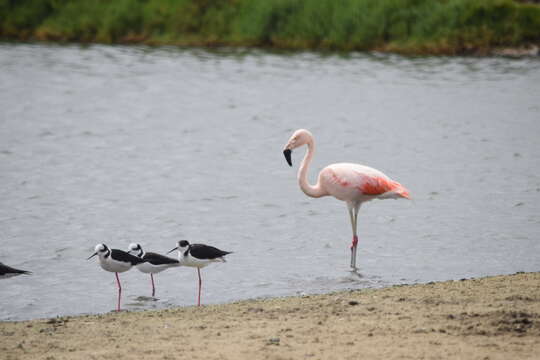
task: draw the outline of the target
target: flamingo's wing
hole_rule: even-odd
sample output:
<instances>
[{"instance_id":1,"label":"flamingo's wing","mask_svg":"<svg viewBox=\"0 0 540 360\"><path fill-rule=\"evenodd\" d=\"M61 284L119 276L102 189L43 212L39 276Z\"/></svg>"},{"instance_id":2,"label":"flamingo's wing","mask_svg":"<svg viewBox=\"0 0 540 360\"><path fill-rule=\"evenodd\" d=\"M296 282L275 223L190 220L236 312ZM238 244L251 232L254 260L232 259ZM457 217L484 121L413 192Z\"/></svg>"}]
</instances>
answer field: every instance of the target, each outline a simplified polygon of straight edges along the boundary
<instances>
[{"instance_id":1,"label":"flamingo's wing","mask_svg":"<svg viewBox=\"0 0 540 360\"><path fill-rule=\"evenodd\" d=\"M363 165L343 163L333 165L328 167L326 176L331 183L335 186L339 186L343 189L354 189L357 195L364 196L380 196L394 194L400 197L404 197L409 198L409 193L402 185L397 182L392 180L380 171Z\"/></svg>"},{"instance_id":2,"label":"flamingo's wing","mask_svg":"<svg viewBox=\"0 0 540 360\"><path fill-rule=\"evenodd\" d=\"M394 190L396 183L390 180L380 177L371 176L363 174L362 176L362 183L359 187L359 190L365 195L381 195L388 192Z\"/></svg>"}]
</instances>

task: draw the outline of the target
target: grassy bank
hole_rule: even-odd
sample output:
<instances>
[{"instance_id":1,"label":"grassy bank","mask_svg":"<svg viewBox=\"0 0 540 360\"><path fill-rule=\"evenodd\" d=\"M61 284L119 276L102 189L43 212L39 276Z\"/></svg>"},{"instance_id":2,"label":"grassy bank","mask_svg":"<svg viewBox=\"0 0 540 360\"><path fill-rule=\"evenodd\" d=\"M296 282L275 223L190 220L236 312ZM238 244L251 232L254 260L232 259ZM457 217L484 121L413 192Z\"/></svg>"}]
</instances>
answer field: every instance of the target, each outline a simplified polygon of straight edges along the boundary
<instances>
[{"instance_id":1,"label":"grassy bank","mask_svg":"<svg viewBox=\"0 0 540 360\"><path fill-rule=\"evenodd\" d=\"M256 46L300 49L377 50L410 53L454 54L459 53L485 53L496 47L517 47L540 43L540 5L506 0L251 0L0 0L0 35L3 39L114 43L136 42L152 44Z\"/></svg>"},{"instance_id":2,"label":"grassy bank","mask_svg":"<svg viewBox=\"0 0 540 360\"><path fill-rule=\"evenodd\" d=\"M520 274L479 279L336 293L325 295L244 301L231 304L181 308L158 311L127 312L15 322L0 322L0 351L2 359L71 359L170 359L385 359L538 359L540 345L540 273Z\"/></svg>"}]
</instances>

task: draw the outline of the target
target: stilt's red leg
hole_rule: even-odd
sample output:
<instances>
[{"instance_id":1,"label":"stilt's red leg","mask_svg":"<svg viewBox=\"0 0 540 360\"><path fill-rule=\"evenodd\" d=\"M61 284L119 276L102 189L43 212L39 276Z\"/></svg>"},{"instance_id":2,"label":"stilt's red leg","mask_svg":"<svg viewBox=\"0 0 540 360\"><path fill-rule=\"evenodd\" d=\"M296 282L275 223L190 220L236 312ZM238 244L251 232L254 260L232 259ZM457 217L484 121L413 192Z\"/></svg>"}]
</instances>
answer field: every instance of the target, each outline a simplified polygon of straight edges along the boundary
<instances>
[{"instance_id":1,"label":"stilt's red leg","mask_svg":"<svg viewBox=\"0 0 540 360\"><path fill-rule=\"evenodd\" d=\"M121 285L119 279L118 273L115 273L118 287L118 296L117 311L120 311L121 293L122 290Z\"/></svg>"},{"instance_id":2,"label":"stilt's red leg","mask_svg":"<svg viewBox=\"0 0 540 360\"><path fill-rule=\"evenodd\" d=\"M151 272L151 276L152 292L152 297L156 296L155 295L155 289L153 275Z\"/></svg>"},{"instance_id":3,"label":"stilt's red leg","mask_svg":"<svg viewBox=\"0 0 540 360\"><path fill-rule=\"evenodd\" d=\"M197 268L199 281L198 298L198 306L200 306L201 289L202 284L200 272L200 268Z\"/></svg>"}]
</instances>

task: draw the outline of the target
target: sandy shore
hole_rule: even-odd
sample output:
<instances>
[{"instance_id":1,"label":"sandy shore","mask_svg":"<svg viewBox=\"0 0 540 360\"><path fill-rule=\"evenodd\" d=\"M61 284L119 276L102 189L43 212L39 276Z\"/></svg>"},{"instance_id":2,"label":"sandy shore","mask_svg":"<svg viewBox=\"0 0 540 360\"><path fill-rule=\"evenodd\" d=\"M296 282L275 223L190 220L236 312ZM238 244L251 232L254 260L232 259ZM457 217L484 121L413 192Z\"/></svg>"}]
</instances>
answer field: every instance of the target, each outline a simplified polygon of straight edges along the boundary
<instances>
[{"instance_id":1,"label":"sandy shore","mask_svg":"<svg viewBox=\"0 0 540 360\"><path fill-rule=\"evenodd\" d=\"M466 280L335 293L324 295L245 301L222 305L180 308L157 311L110 313L110 314L0 323L0 359L290 359L540 359L540 273L522 273L513 275Z\"/></svg>"}]
</instances>

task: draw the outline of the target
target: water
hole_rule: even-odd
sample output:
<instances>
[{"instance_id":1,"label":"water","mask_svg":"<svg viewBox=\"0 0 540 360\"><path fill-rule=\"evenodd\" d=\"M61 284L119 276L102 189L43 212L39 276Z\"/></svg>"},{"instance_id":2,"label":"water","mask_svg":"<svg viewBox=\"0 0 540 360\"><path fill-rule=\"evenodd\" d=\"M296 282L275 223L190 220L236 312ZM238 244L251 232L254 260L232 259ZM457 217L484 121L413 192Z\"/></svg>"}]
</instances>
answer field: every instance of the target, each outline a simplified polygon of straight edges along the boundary
<instances>
[{"instance_id":1,"label":"water","mask_svg":"<svg viewBox=\"0 0 540 360\"><path fill-rule=\"evenodd\" d=\"M238 50L211 51L137 47L26 45L4 44L0 46L0 262L35 272L32 276L3 280L0 289L0 320L11 320L110 311L116 306L115 276L100 269L95 261L85 261L99 242L125 249L130 242L139 242L149 251L165 253L183 238L210 244L233 252L228 262L203 269L203 304L220 303L239 299L300 294L540 270L540 120L540 63L539 59L471 58L408 58L379 54L325 55L310 53L285 54ZM309 199L298 188L295 173L304 151L293 152L294 170L286 164L281 149L295 128L309 128L316 137L317 149L310 174L313 182L317 170L333 162L350 161L376 167L407 186L416 201L375 201L362 207L359 219L359 278L348 272L351 232L346 206L333 198ZM135 270L120 275L123 282L124 308L132 310L192 305L196 302L197 276L194 268L178 268L156 275L157 301L150 301L150 277Z\"/></svg>"}]
</instances>

